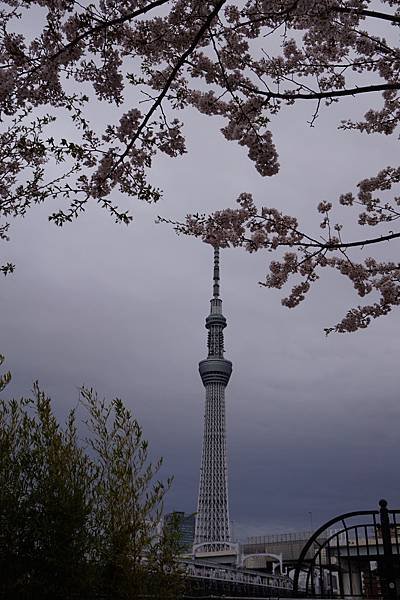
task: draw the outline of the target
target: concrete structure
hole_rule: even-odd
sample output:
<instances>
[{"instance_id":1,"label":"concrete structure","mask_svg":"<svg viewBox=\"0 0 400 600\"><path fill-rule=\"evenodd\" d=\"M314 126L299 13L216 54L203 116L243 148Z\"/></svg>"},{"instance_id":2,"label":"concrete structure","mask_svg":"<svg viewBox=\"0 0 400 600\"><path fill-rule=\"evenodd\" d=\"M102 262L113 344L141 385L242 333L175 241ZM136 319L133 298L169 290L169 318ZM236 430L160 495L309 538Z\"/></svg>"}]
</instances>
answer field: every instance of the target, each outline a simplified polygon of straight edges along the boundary
<instances>
[{"instance_id":1,"label":"concrete structure","mask_svg":"<svg viewBox=\"0 0 400 600\"><path fill-rule=\"evenodd\" d=\"M306 543L312 535L313 531L305 531L303 532L296 532L281 534L274 534L262 536L254 536L247 539L245 543L241 545L241 552L245 555L254 555L265 553L269 553L277 555L282 555L283 564L289 568L296 564L302 550ZM249 568L261 568L261 564L271 562L263 558L257 559L255 555L248 563ZM310 548L306 558L311 559L317 549L317 543Z\"/></svg>"},{"instance_id":2,"label":"concrete structure","mask_svg":"<svg viewBox=\"0 0 400 600\"><path fill-rule=\"evenodd\" d=\"M202 546L203 551L207 552L220 551L230 548L231 544L228 495L225 418L225 388L229 381L232 369L232 363L224 358L224 336L223 331L226 326L226 320L222 313L222 301L219 296L219 250L216 246L214 250L214 268L213 297L210 302L210 313L206 320L206 327L208 331L208 358L199 362L199 370L206 393L202 458L194 543Z\"/></svg>"},{"instance_id":3,"label":"concrete structure","mask_svg":"<svg viewBox=\"0 0 400 600\"><path fill-rule=\"evenodd\" d=\"M331 588L339 593L342 585L343 595L369 597L374 598L385 597L383 580L384 576L382 561L379 569L379 564L384 554L384 545L381 535L369 535L366 527L364 536L358 535L356 539L349 534L341 533L327 544L324 559L322 565L326 572L325 590ZM391 544L391 552L396 565L395 571L399 574L399 539L397 531L392 531L390 540ZM396 576L396 588L400 590L400 578Z\"/></svg>"}]
</instances>

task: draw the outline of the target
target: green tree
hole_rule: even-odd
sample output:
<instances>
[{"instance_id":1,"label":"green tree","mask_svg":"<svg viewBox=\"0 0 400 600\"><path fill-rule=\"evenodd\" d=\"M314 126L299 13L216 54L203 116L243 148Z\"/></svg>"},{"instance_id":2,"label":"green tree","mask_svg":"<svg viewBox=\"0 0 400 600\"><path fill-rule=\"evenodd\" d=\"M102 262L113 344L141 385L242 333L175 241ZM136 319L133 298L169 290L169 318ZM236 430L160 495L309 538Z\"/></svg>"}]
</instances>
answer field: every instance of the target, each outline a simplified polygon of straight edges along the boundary
<instances>
[{"instance_id":1,"label":"green tree","mask_svg":"<svg viewBox=\"0 0 400 600\"><path fill-rule=\"evenodd\" d=\"M96 559L99 568L102 591L120 598L135 598L148 593L161 598L175 598L181 586L181 573L175 559L179 549L178 537L175 532L171 534L167 528L160 530L164 495L171 485L171 478L164 483L156 478L162 463L161 459L154 463L149 460L147 441L143 439L142 429L120 399L115 399L110 405L99 399L93 390L81 389L82 399L88 411L87 425L92 434L88 440L98 469L95 488L95 519Z\"/></svg>"},{"instance_id":2,"label":"green tree","mask_svg":"<svg viewBox=\"0 0 400 600\"><path fill-rule=\"evenodd\" d=\"M11 380L11 374L9 371L4 374L5 375L0 376L0 392L4 390L4 389L8 384ZM4 356L0 354L0 366L3 364L4 360Z\"/></svg>"},{"instance_id":3,"label":"green tree","mask_svg":"<svg viewBox=\"0 0 400 600\"><path fill-rule=\"evenodd\" d=\"M1 517L0 550L0 564L3 591L9 599L24 593L35 597L50 598L68 597L87 590L88 559L91 545L90 516L94 506L93 486L94 468L84 450L78 446L74 411L70 412L65 428L60 428L52 411L50 399L43 394L35 383L33 400L0 401L0 513Z\"/></svg>"},{"instance_id":4,"label":"green tree","mask_svg":"<svg viewBox=\"0 0 400 600\"><path fill-rule=\"evenodd\" d=\"M6 599L30 598L59 599L101 597L117 599L137 598L150 592L156 597L176 597L182 581L180 569L175 560L178 547L175 536L159 534L157 527L160 520L164 495L170 484L154 480L162 461L153 464L148 457L148 444L143 438L141 427L119 399L109 402L99 401L94 391L82 389L82 399L88 413L87 424L89 428L87 437L81 443L77 431L75 410L70 412L64 426L59 424L54 414L50 400L35 383L32 399L0 400L0 590Z\"/></svg>"}]
</instances>

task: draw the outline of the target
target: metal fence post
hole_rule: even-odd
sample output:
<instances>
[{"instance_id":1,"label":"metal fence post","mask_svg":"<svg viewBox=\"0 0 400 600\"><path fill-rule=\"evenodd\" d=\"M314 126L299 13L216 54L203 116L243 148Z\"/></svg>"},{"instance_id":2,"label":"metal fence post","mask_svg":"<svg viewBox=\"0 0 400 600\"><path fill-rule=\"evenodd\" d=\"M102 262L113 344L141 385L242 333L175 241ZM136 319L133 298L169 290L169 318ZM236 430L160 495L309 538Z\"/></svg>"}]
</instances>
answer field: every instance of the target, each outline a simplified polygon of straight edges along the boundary
<instances>
[{"instance_id":1,"label":"metal fence post","mask_svg":"<svg viewBox=\"0 0 400 600\"><path fill-rule=\"evenodd\" d=\"M394 569L391 536L389 516L389 512L387 508L387 502L384 498L379 501L380 511L380 518L383 549L384 554L383 557L383 567L382 571L384 590L384 598L393 599L397 598L396 586Z\"/></svg>"}]
</instances>

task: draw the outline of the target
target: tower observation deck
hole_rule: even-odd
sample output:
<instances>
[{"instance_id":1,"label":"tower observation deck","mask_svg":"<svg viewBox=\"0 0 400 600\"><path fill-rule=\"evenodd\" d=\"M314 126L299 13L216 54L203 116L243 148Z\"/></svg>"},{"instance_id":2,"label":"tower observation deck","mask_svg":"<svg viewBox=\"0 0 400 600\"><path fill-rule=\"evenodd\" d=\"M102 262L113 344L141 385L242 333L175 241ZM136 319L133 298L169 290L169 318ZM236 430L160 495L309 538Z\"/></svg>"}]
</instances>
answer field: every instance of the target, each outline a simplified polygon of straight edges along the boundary
<instances>
[{"instance_id":1,"label":"tower observation deck","mask_svg":"<svg viewBox=\"0 0 400 600\"><path fill-rule=\"evenodd\" d=\"M208 331L208 357L199 363L199 370L206 393L204 423L203 445L194 544L205 544L205 551L213 551L224 550L230 545L231 539L229 514L226 445L225 400L225 389L229 381L232 370L232 363L224 358L224 336L223 331L226 326L226 320L222 313L222 301L219 296L219 247L214 247L214 258L213 297L210 302L210 313L206 319L206 327Z\"/></svg>"}]
</instances>

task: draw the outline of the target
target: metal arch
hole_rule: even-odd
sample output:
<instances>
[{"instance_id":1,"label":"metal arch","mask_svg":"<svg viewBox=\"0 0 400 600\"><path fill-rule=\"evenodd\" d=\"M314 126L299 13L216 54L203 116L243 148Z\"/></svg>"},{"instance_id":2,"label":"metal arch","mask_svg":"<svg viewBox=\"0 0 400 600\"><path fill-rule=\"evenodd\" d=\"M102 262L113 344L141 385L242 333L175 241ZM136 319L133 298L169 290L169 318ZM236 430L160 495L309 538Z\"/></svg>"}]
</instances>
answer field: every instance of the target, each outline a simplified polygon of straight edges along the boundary
<instances>
[{"instance_id":1,"label":"metal arch","mask_svg":"<svg viewBox=\"0 0 400 600\"><path fill-rule=\"evenodd\" d=\"M386 600L400 598L400 539L399 524L396 520L396 515L400 514L400 510L388 510L386 500L381 499L379 502L380 510L358 511L345 513L332 519L319 528L305 544L295 568L293 582L294 594L298 593L300 571L306 574L305 593L311 593L312 598L317 592L319 597L334 597L338 594L343 597L349 594L353 597L370 597L372 586L379 586L374 593L382 594ZM331 534L326 535L330 527L340 522L342 527ZM306 561L306 556L314 543L318 546L312 553L312 557ZM358 519L359 522L348 521L353 518L366 516L370 519ZM371 570L370 566L371 560L378 564ZM325 532L322 543L317 539ZM314 589L317 582L318 590ZM336 572L336 578L332 576Z\"/></svg>"},{"instance_id":2,"label":"metal arch","mask_svg":"<svg viewBox=\"0 0 400 600\"><path fill-rule=\"evenodd\" d=\"M215 551L234 550L238 555L239 551L239 545L238 543L222 540L214 540L216 541L211 541L199 543L193 545L192 552L193 558L195 558L197 553L199 549L204 548L208 548L211 546L220 546L220 549Z\"/></svg>"},{"instance_id":3,"label":"metal arch","mask_svg":"<svg viewBox=\"0 0 400 600\"><path fill-rule=\"evenodd\" d=\"M318 544L318 548L313 557L310 566L317 569L322 567L318 567L317 562L318 558L321 566L321 559L322 553L326 548L330 548L330 542L336 538L339 538L342 534L346 534L346 540L348 545L348 533L353 530L354 530L357 536L357 528L365 528L373 526L373 524L366 522L347 526L342 518L343 528L336 531L330 536L324 540L322 544L315 541L313 542ZM306 590L308 590L310 579L311 574L310 569L307 571L306 586ZM313 581L311 581L311 585L313 586Z\"/></svg>"},{"instance_id":4,"label":"metal arch","mask_svg":"<svg viewBox=\"0 0 400 600\"><path fill-rule=\"evenodd\" d=\"M342 514L330 520L320 527L311 537L305 545L298 559L293 580L294 593L298 593L298 583L300 572L306 556L312 545L322 533L337 522L342 521L345 530L347 527L343 520L359 516L374 515L379 515L379 510L369 510L367 511L354 511ZM321 547L321 543L317 545ZM389 511L392 512L399 512L397 511Z\"/></svg>"},{"instance_id":5,"label":"metal arch","mask_svg":"<svg viewBox=\"0 0 400 600\"><path fill-rule=\"evenodd\" d=\"M316 552L312 561L314 563L317 556L319 556L324 549L329 546L331 541L335 538L339 536L344 533L354 530L359 527L372 527L371 523L361 523L353 525L348 526L344 526L344 528L336 531L329 537L324 540L322 544L315 542L313 543L318 543L318 549Z\"/></svg>"}]
</instances>

